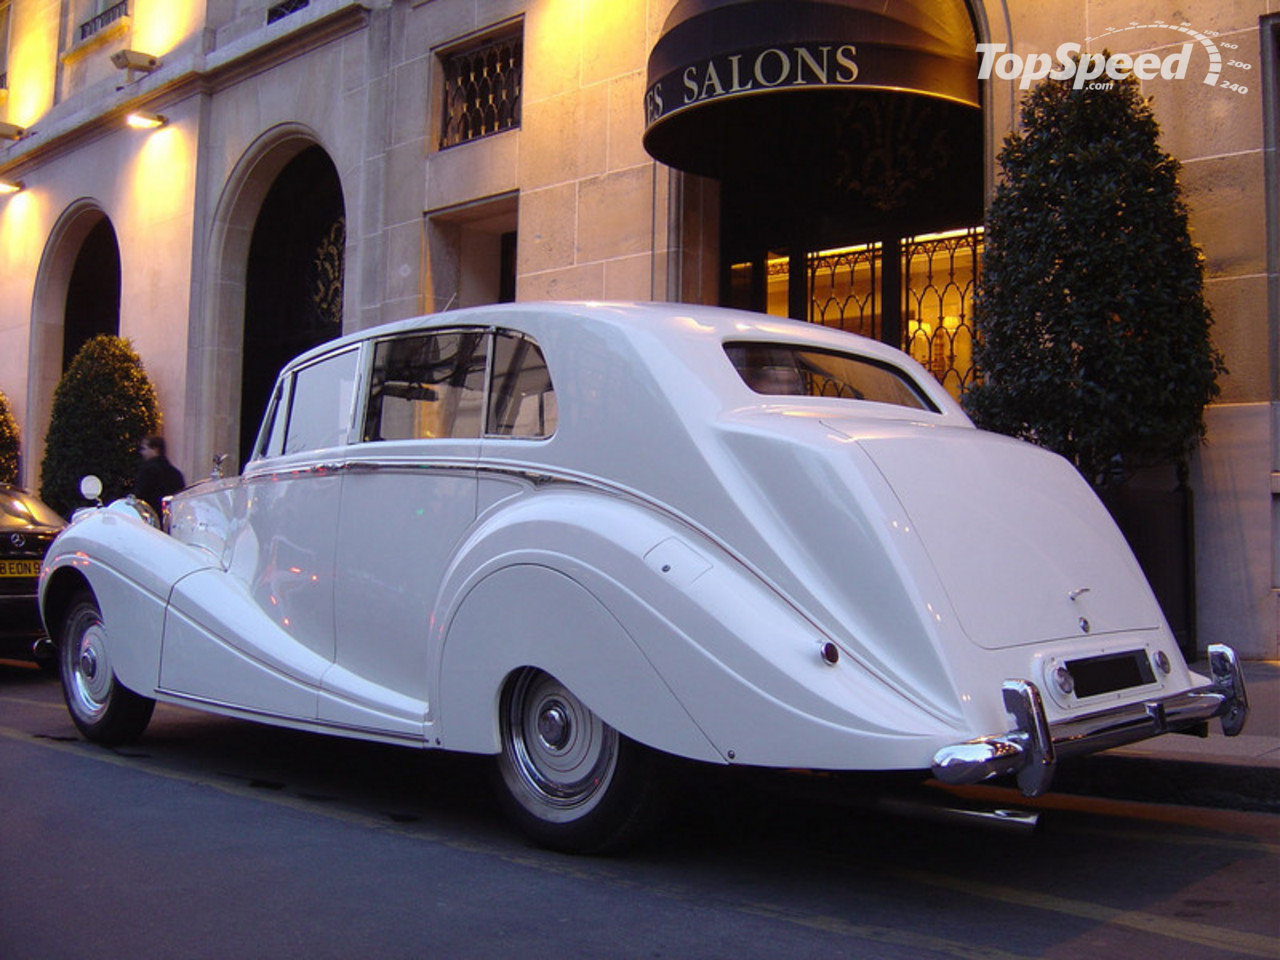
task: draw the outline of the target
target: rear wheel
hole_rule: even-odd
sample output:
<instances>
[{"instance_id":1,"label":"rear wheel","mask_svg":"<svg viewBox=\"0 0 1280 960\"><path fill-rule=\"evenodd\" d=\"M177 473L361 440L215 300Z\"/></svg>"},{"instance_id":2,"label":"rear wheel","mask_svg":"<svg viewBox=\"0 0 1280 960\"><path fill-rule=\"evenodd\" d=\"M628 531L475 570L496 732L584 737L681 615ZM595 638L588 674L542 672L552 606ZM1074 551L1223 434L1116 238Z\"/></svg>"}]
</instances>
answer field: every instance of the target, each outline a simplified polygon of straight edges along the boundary
<instances>
[{"instance_id":1,"label":"rear wheel","mask_svg":"<svg viewBox=\"0 0 1280 960\"><path fill-rule=\"evenodd\" d=\"M97 604L91 593L83 591L74 598L63 624L58 645L58 660L64 697L74 723L87 739L107 745L129 742L140 736L148 724L154 708L154 701L130 691L120 684L113 671L107 633Z\"/></svg>"},{"instance_id":2,"label":"rear wheel","mask_svg":"<svg viewBox=\"0 0 1280 960\"><path fill-rule=\"evenodd\" d=\"M502 698L500 721L503 749L497 760L497 777L504 808L526 834L540 845L572 853L601 853L615 851L637 841L656 819L661 807L660 756L620 734L591 711L557 679L542 671L526 668L509 681Z\"/></svg>"}]
</instances>

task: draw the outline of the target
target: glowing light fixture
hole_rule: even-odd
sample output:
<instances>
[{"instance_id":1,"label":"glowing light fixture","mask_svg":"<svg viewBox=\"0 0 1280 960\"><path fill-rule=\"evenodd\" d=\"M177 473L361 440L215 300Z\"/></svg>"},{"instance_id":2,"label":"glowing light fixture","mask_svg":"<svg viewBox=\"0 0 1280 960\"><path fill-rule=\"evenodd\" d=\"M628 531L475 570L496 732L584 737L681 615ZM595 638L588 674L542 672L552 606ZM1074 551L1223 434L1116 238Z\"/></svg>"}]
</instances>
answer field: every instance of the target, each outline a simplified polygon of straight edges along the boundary
<instances>
[{"instance_id":1,"label":"glowing light fixture","mask_svg":"<svg viewBox=\"0 0 1280 960\"><path fill-rule=\"evenodd\" d=\"M4 179L0 179L0 195L9 195L17 193L24 189L25 185L21 181Z\"/></svg>"},{"instance_id":2,"label":"glowing light fixture","mask_svg":"<svg viewBox=\"0 0 1280 960\"><path fill-rule=\"evenodd\" d=\"M17 140L21 138L26 132L25 128L12 123L0 121L0 139Z\"/></svg>"},{"instance_id":3,"label":"glowing light fixture","mask_svg":"<svg viewBox=\"0 0 1280 960\"><path fill-rule=\"evenodd\" d=\"M133 111L126 118L126 122L131 128L139 130L152 130L157 129L167 124L168 120L165 116L145 111Z\"/></svg>"}]
</instances>

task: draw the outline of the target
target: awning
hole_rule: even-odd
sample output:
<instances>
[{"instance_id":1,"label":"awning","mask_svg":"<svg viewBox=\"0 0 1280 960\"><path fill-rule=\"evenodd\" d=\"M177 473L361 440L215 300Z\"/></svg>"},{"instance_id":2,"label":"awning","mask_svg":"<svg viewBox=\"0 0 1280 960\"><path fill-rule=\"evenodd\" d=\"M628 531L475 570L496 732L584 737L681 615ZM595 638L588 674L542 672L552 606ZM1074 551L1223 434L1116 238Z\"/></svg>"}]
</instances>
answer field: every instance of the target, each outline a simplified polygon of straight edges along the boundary
<instances>
[{"instance_id":1,"label":"awning","mask_svg":"<svg viewBox=\"0 0 1280 960\"><path fill-rule=\"evenodd\" d=\"M845 114L873 96L927 98L949 112L973 115L979 106L974 27L964 0L679 0L649 58L644 147L653 157L678 169L727 180L740 179L759 169L759 158L751 159L752 145L801 140L817 151L832 140L832 105Z\"/></svg>"}]
</instances>

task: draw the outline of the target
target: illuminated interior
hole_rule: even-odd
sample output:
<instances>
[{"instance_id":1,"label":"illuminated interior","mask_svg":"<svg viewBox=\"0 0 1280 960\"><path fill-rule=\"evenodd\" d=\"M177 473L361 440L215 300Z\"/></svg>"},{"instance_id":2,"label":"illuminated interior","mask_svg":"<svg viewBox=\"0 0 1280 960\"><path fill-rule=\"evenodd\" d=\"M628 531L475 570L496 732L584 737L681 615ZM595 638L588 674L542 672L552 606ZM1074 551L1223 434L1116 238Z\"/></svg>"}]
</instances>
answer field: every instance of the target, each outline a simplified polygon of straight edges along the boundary
<instances>
[{"instance_id":1,"label":"illuminated interior","mask_svg":"<svg viewBox=\"0 0 1280 960\"><path fill-rule=\"evenodd\" d=\"M915 236L901 240L903 279L903 342L899 345L958 398L973 377L973 299L981 253L981 228ZM879 242L807 253L808 320L881 340L881 306L878 300L883 251ZM773 316L788 317L790 264L788 255L774 252L766 259L766 310ZM728 283L737 289L751 283L753 264L732 264Z\"/></svg>"}]
</instances>

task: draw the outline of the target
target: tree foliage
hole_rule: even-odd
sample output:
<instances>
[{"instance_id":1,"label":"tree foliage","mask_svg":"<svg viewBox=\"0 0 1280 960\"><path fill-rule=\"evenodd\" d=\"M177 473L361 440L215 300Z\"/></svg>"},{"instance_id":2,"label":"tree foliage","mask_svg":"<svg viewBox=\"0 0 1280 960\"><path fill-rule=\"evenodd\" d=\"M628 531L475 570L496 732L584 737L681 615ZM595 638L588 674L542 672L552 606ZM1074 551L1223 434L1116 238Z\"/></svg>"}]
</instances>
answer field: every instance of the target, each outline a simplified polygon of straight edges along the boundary
<instances>
[{"instance_id":1,"label":"tree foliage","mask_svg":"<svg viewBox=\"0 0 1280 960\"><path fill-rule=\"evenodd\" d=\"M158 432L161 420L156 394L139 357L126 339L101 334L89 340L77 354L56 389L42 470L41 498L53 508L66 515L83 502L78 490L80 478L92 472L103 481L105 501L128 493L139 461L137 448L141 438Z\"/></svg>"},{"instance_id":2,"label":"tree foliage","mask_svg":"<svg viewBox=\"0 0 1280 960\"><path fill-rule=\"evenodd\" d=\"M1210 339L1211 314L1203 296L1203 261L1188 232L1188 214L1178 181L1179 163L1160 148L1158 122L1132 76L1105 89L1074 90L1070 81L1045 80L1026 97L1021 112L1021 130L1007 137L999 159L1003 177L988 213L982 274L975 310L980 337L974 354L981 381L965 395L965 405L979 426L1031 440L1065 455L1096 486L1117 481L1134 469L1164 463L1183 463L1204 433L1203 408L1218 393L1217 376L1226 370Z\"/></svg>"},{"instance_id":3,"label":"tree foliage","mask_svg":"<svg viewBox=\"0 0 1280 960\"><path fill-rule=\"evenodd\" d=\"M19 470L20 437L17 423L12 414L8 399L4 393L0 391L0 482L16 484L18 480Z\"/></svg>"}]
</instances>

